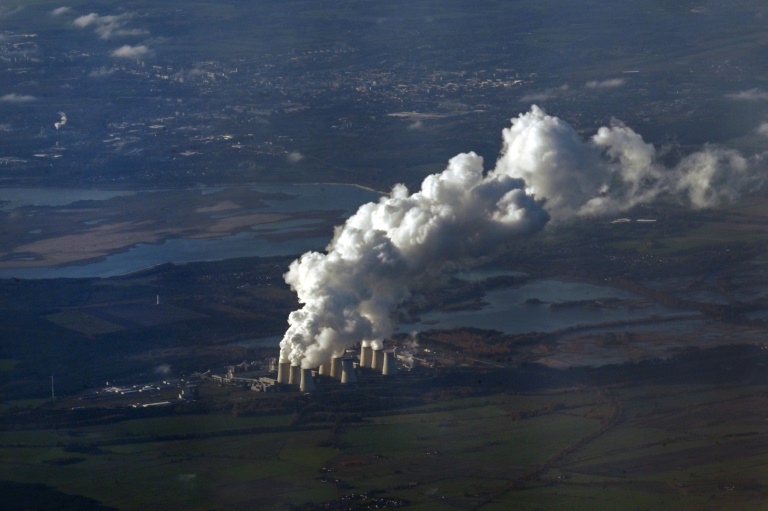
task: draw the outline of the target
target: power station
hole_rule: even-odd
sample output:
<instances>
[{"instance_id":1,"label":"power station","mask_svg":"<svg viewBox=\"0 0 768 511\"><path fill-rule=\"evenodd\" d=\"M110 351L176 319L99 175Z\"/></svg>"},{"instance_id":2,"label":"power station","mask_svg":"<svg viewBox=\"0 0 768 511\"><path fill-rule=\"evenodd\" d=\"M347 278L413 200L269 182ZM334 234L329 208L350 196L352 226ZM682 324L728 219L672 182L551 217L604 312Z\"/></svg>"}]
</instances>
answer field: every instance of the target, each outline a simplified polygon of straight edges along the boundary
<instances>
[{"instance_id":1,"label":"power station","mask_svg":"<svg viewBox=\"0 0 768 511\"><path fill-rule=\"evenodd\" d=\"M286 361L277 363L277 376L274 380L275 385L292 387L306 393L316 391L316 382L337 383L343 385L352 385L358 383L358 376L363 374L378 375L388 378L396 375L398 371L396 354L394 349L388 350L378 347L373 347L364 343L361 347L358 355L354 350L346 350L343 355L332 357L330 361L324 363L315 368L303 368L299 365L294 365Z\"/></svg>"},{"instance_id":2,"label":"power station","mask_svg":"<svg viewBox=\"0 0 768 511\"><path fill-rule=\"evenodd\" d=\"M368 382L377 377L384 381L398 374L398 358L395 349L385 350L381 347L373 347L364 343L360 348L359 352L355 349L347 349L341 356L336 356L314 368L304 368L300 365L286 361L275 363L276 359L271 359L268 372L257 370L257 363L228 366L226 375L209 375L210 379L221 384L236 385L262 392L297 391L308 393L316 391L318 382L322 386L331 385L352 386L361 381Z\"/></svg>"}]
</instances>

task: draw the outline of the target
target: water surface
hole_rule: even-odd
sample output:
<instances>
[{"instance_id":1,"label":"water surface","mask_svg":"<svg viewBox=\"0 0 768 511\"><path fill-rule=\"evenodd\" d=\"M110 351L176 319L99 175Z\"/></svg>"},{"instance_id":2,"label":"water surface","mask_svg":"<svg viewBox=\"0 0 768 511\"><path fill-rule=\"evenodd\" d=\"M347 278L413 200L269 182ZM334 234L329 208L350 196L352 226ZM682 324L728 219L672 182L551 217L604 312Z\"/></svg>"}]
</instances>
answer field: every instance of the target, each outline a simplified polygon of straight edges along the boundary
<instances>
[{"instance_id":1,"label":"water surface","mask_svg":"<svg viewBox=\"0 0 768 511\"><path fill-rule=\"evenodd\" d=\"M655 304L640 308L627 308L619 305L609 308L598 308L582 304L554 307L549 304L561 304L586 300L605 299L642 300L641 296L623 290L584 283L553 280L533 280L515 287L487 292L482 300L488 304L479 310L455 311L448 312L432 311L421 315L419 323L400 325L399 332L423 331L434 329L449 329L465 327L496 330L511 334L534 332L550 332L576 326L635 320L671 314L676 310ZM537 299L544 303L538 304L525 303L531 299Z\"/></svg>"},{"instance_id":2,"label":"water surface","mask_svg":"<svg viewBox=\"0 0 768 511\"><path fill-rule=\"evenodd\" d=\"M74 278L107 277L125 274L166 263L184 263L223 260L242 257L264 257L298 255L310 250L323 250L330 240L333 232L328 232L327 236L317 236L316 226L323 221L317 218L298 218L254 225L249 231L213 238L170 238L158 243L141 243L117 252L102 259L84 264L28 268L10 268L0 270L0 278ZM287 184L283 185L253 185L252 189L260 192L285 195L284 197L266 200L255 212L267 214L298 214L317 211L341 211L343 219L354 213L360 205L380 199L381 195L374 191L353 185L333 184ZM63 190L32 188L28 189L8 189L0 191L0 207L6 211L25 206L62 206L85 200L105 200L124 195L153 192L149 191ZM211 195L212 199L227 187L199 187L177 192Z\"/></svg>"}]
</instances>

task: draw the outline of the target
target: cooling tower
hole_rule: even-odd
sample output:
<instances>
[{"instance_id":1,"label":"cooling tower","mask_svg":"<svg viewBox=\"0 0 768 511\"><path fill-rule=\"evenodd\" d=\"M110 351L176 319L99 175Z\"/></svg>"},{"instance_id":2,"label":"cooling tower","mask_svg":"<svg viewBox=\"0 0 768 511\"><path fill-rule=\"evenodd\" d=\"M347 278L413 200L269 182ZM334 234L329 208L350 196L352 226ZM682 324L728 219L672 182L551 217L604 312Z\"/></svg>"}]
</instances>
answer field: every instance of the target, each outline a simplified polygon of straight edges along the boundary
<instances>
[{"instance_id":1,"label":"cooling tower","mask_svg":"<svg viewBox=\"0 0 768 511\"><path fill-rule=\"evenodd\" d=\"M303 392L313 392L315 389L315 384L312 375L312 369L301 369L300 390Z\"/></svg>"},{"instance_id":2,"label":"cooling tower","mask_svg":"<svg viewBox=\"0 0 768 511\"><path fill-rule=\"evenodd\" d=\"M391 376L397 374L397 360L396 355L394 351L389 351L384 353L384 358L382 374L386 376Z\"/></svg>"},{"instance_id":3,"label":"cooling tower","mask_svg":"<svg viewBox=\"0 0 768 511\"><path fill-rule=\"evenodd\" d=\"M331 361L331 369L330 376L335 379L340 379L342 374L342 361L341 357L333 357Z\"/></svg>"},{"instance_id":4,"label":"cooling tower","mask_svg":"<svg viewBox=\"0 0 768 511\"><path fill-rule=\"evenodd\" d=\"M371 368L375 370L381 371L383 367L384 359L384 353L383 349L372 349L372 361Z\"/></svg>"},{"instance_id":5,"label":"cooling tower","mask_svg":"<svg viewBox=\"0 0 768 511\"><path fill-rule=\"evenodd\" d=\"M290 368L289 384L294 385L299 385L301 380L301 366L297 365L291 365Z\"/></svg>"},{"instance_id":6,"label":"cooling tower","mask_svg":"<svg viewBox=\"0 0 768 511\"><path fill-rule=\"evenodd\" d=\"M278 383L285 384L289 384L290 362L280 362L278 366L278 374L277 379Z\"/></svg>"},{"instance_id":7,"label":"cooling tower","mask_svg":"<svg viewBox=\"0 0 768 511\"><path fill-rule=\"evenodd\" d=\"M365 345L361 346L360 361L360 367L371 367L372 360L373 354L372 347Z\"/></svg>"},{"instance_id":8,"label":"cooling tower","mask_svg":"<svg viewBox=\"0 0 768 511\"><path fill-rule=\"evenodd\" d=\"M356 374L354 368L354 363L353 359L344 359L342 362L342 366L341 383L347 384L356 383L357 381Z\"/></svg>"},{"instance_id":9,"label":"cooling tower","mask_svg":"<svg viewBox=\"0 0 768 511\"><path fill-rule=\"evenodd\" d=\"M318 369L318 374L321 375L327 376L331 376L331 365L330 361L325 363L321 364Z\"/></svg>"}]
</instances>

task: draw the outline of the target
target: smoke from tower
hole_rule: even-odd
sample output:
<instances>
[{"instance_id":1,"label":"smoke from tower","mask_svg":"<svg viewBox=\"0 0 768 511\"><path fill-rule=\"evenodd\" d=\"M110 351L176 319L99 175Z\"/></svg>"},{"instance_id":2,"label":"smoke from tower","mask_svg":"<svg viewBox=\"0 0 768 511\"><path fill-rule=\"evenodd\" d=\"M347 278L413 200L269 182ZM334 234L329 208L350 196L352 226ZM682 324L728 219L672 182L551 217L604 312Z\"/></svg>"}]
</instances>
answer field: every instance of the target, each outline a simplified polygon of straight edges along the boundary
<instances>
[{"instance_id":1,"label":"smoke from tower","mask_svg":"<svg viewBox=\"0 0 768 511\"><path fill-rule=\"evenodd\" d=\"M54 123L54 126L57 131L67 123L67 118L66 113L62 112L59 112L60 119L59 121Z\"/></svg>"},{"instance_id":2,"label":"smoke from tower","mask_svg":"<svg viewBox=\"0 0 768 511\"><path fill-rule=\"evenodd\" d=\"M540 108L533 106L530 111L512 120L511 127L504 129L502 153L492 174L501 174L524 179L529 192L539 199L546 198L546 208L554 221L561 222L577 216L614 214L653 200L661 194L679 194L695 208L713 207L725 200L735 200L742 191L759 187L765 179L764 173L756 172L756 164L763 160L761 155L748 160L737 151L711 146L685 157L674 168L667 168L658 161L656 149L630 128L615 120L611 127L601 127L592 138L584 143L571 126L559 118L546 115Z\"/></svg>"},{"instance_id":3,"label":"smoke from tower","mask_svg":"<svg viewBox=\"0 0 768 511\"><path fill-rule=\"evenodd\" d=\"M325 253L307 252L291 264L285 278L304 306L289 315L289 326L281 343L281 360L305 367L315 367L360 341L374 345L394 331L392 312L423 283L448 269L468 266L511 242L524 243L526 236L543 228L548 221L565 222L577 216L612 214L652 200L664 192L684 195L693 207L712 207L724 199L733 200L743 189L761 185L763 177L754 172L760 156L749 160L733 150L710 147L686 157L675 168L666 168L657 161L655 149L630 128L619 123L601 128L589 141L582 141L570 125L535 106L512 121L511 127L503 130L503 149L495 168L485 173L482 158L473 152L456 155L443 172L426 177L419 191L411 194L404 185L396 185L389 196L364 205L337 230Z\"/></svg>"}]
</instances>

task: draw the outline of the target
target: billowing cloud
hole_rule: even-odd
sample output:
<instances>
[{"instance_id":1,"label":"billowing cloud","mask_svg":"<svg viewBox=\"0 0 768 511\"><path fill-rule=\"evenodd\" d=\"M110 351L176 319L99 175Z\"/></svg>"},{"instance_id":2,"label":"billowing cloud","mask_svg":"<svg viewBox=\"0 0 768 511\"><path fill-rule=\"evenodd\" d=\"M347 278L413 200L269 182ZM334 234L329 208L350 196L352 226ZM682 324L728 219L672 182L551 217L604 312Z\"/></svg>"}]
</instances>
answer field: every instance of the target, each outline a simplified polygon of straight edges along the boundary
<instances>
[{"instance_id":1,"label":"billowing cloud","mask_svg":"<svg viewBox=\"0 0 768 511\"><path fill-rule=\"evenodd\" d=\"M566 84L562 85L563 86L553 88L549 88L539 92L535 92L527 94L521 97L520 101L524 103L528 103L545 101L559 96L563 93L567 91L570 87Z\"/></svg>"},{"instance_id":2,"label":"billowing cloud","mask_svg":"<svg viewBox=\"0 0 768 511\"><path fill-rule=\"evenodd\" d=\"M286 158L289 163L297 163L303 160L304 156L298 151L292 151L287 154Z\"/></svg>"},{"instance_id":3,"label":"billowing cloud","mask_svg":"<svg viewBox=\"0 0 768 511\"><path fill-rule=\"evenodd\" d=\"M709 146L684 158L671 169L658 162L655 148L630 128L618 122L598 130L592 138L583 141L570 125L535 106L511 121L511 126L503 130L503 149L494 169L485 172L482 158L474 153L461 154L451 159L445 171L426 177L419 191L411 194L403 184L394 187L389 196L363 206L337 230L325 253L307 252L291 264L284 278L298 296L302 308L289 314L289 326L281 342L281 360L311 368L343 353L356 342L378 343L394 330L393 312L417 289L447 270L474 265L511 243L524 243L528 235L543 228L548 221L565 222L584 215L610 215L653 200L662 194L680 194L693 207L711 207L724 200L735 200L741 192L761 185L765 174L757 167L761 157L749 159L732 150Z\"/></svg>"},{"instance_id":4,"label":"billowing cloud","mask_svg":"<svg viewBox=\"0 0 768 511\"><path fill-rule=\"evenodd\" d=\"M148 31L138 28L125 28L125 25L134 17L134 13L125 13L118 15L112 15L102 16L93 12L86 15L82 15L74 20L73 23L76 27L83 28L93 26L99 37L106 40L118 36L136 36L148 34Z\"/></svg>"},{"instance_id":5,"label":"billowing cloud","mask_svg":"<svg viewBox=\"0 0 768 511\"><path fill-rule=\"evenodd\" d=\"M605 89L621 87L625 84L626 80L622 78L614 78L601 81L590 81L585 84L585 88L596 89Z\"/></svg>"},{"instance_id":6,"label":"billowing cloud","mask_svg":"<svg viewBox=\"0 0 768 511\"><path fill-rule=\"evenodd\" d=\"M686 195L692 207L712 207L724 200L733 199L741 192L763 185L764 173L752 172L763 159L759 156L748 160L735 151L711 146L685 157L675 167L667 168L658 161L656 149L630 128L617 121L610 127L601 127L589 141L582 141L571 126L557 117L548 116L541 108L533 107L530 111L513 120L512 126L503 131L504 147L495 171L526 180L529 191L539 198L545 199L547 210L555 221L566 221L575 216L612 214L655 199L661 194L676 193Z\"/></svg>"},{"instance_id":7,"label":"billowing cloud","mask_svg":"<svg viewBox=\"0 0 768 511\"><path fill-rule=\"evenodd\" d=\"M162 375L166 375L170 374L171 370L171 369L170 365L166 364L162 364L157 366L154 368L154 373L157 374Z\"/></svg>"},{"instance_id":8,"label":"billowing cloud","mask_svg":"<svg viewBox=\"0 0 768 511\"><path fill-rule=\"evenodd\" d=\"M763 184L765 177L762 172L758 173L755 163L762 161L762 157L751 161L735 150L707 146L704 150L692 154L684 158L672 171L672 178L669 185L672 192L681 193L687 196L693 207L700 208L715 207L725 201L734 201L746 190L759 188Z\"/></svg>"},{"instance_id":9,"label":"billowing cloud","mask_svg":"<svg viewBox=\"0 0 768 511\"><path fill-rule=\"evenodd\" d=\"M150 54L149 48L143 45L132 46L130 45L124 45L119 48L115 50L110 55L117 58L126 58L135 59L147 56Z\"/></svg>"},{"instance_id":10,"label":"billowing cloud","mask_svg":"<svg viewBox=\"0 0 768 511\"><path fill-rule=\"evenodd\" d=\"M13 103L23 103L35 101L37 99L35 96L23 94L14 93L11 93L0 96L0 102Z\"/></svg>"},{"instance_id":11,"label":"billowing cloud","mask_svg":"<svg viewBox=\"0 0 768 511\"><path fill-rule=\"evenodd\" d=\"M763 136L764 136L768 137L768 122L764 122L760 124L756 130L757 133Z\"/></svg>"},{"instance_id":12,"label":"billowing cloud","mask_svg":"<svg viewBox=\"0 0 768 511\"><path fill-rule=\"evenodd\" d=\"M419 284L453 266L493 253L501 239L511 240L542 228L549 217L541 205L524 191L524 181L499 174L484 176L482 158L473 152L451 158L446 171L426 177L419 192L411 194L404 185L395 185L389 197L364 205L338 229L325 254L310 251L291 264L285 279L297 293L303 308L290 314L289 327L281 344L281 359L311 367L342 353L345 348L358 341L377 342L391 334L393 327L391 313Z\"/></svg>"},{"instance_id":13,"label":"billowing cloud","mask_svg":"<svg viewBox=\"0 0 768 511\"><path fill-rule=\"evenodd\" d=\"M80 28L84 28L97 22L100 17L97 13L89 13L91 14L81 16L75 19L73 22L74 25Z\"/></svg>"},{"instance_id":14,"label":"billowing cloud","mask_svg":"<svg viewBox=\"0 0 768 511\"><path fill-rule=\"evenodd\" d=\"M59 121L54 123L54 126L57 131L62 127L67 124L67 117L66 113L63 112L59 112L60 119Z\"/></svg>"},{"instance_id":15,"label":"billowing cloud","mask_svg":"<svg viewBox=\"0 0 768 511\"><path fill-rule=\"evenodd\" d=\"M67 13L71 12L72 8L67 6L63 6L54 9L49 12L53 16L60 16Z\"/></svg>"},{"instance_id":16,"label":"billowing cloud","mask_svg":"<svg viewBox=\"0 0 768 511\"><path fill-rule=\"evenodd\" d=\"M726 98L735 100L744 101L764 101L768 100L768 92L763 91L757 88L751 89L734 93L730 93L725 95Z\"/></svg>"}]
</instances>

